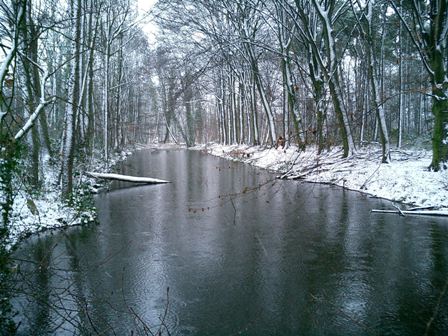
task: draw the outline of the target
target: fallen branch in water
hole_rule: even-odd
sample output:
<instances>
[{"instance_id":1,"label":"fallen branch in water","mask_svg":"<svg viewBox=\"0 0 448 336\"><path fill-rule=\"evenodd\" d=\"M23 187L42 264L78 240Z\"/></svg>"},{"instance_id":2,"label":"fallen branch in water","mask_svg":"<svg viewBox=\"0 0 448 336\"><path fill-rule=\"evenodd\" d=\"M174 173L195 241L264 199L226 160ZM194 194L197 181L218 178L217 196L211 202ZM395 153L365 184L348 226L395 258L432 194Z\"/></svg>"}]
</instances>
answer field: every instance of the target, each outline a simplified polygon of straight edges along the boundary
<instances>
[{"instance_id":1,"label":"fallen branch in water","mask_svg":"<svg viewBox=\"0 0 448 336\"><path fill-rule=\"evenodd\" d=\"M403 210L388 210L376 209L372 209L371 212L374 213L389 213L403 215L416 215L437 216L448 216L448 211L431 211L415 210L411 211Z\"/></svg>"},{"instance_id":2,"label":"fallen branch in water","mask_svg":"<svg viewBox=\"0 0 448 336\"><path fill-rule=\"evenodd\" d=\"M405 217L405 214L403 212L398 206L394 205L393 206L399 213L399 215Z\"/></svg>"},{"instance_id":3,"label":"fallen branch in water","mask_svg":"<svg viewBox=\"0 0 448 336\"><path fill-rule=\"evenodd\" d=\"M425 210L438 210L439 208L439 206L425 206L421 207L415 207L407 209L407 211Z\"/></svg>"},{"instance_id":4,"label":"fallen branch in water","mask_svg":"<svg viewBox=\"0 0 448 336\"><path fill-rule=\"evenodd\" d=\"M102 173L86 172L86 174L95 178L114 180L129 182L138 183L153 184L157 184L170 183L170 181L163 180L154 178L145 177L141 177L122 175L120 174Z\"/></svg>"}]
</instances>

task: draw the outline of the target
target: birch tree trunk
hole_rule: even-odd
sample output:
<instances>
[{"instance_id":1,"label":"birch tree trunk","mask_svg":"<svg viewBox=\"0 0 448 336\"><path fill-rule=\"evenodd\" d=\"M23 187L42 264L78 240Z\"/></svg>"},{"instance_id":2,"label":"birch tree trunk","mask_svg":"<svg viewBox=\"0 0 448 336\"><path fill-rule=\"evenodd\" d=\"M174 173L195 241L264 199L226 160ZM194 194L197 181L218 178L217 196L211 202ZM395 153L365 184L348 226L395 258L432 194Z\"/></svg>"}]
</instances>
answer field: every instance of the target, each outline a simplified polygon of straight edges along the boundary
<instances>
[{"instance_id":1,"label":"birch tree trunk","mask_svg":"<svg viewBox=\"0 0 448 336\"><path fill-rule=\"evenodd\" d=\"M252 72L254 77L254 81L261 100L261 102L267 118L270 143L273 147L277 139L274 115L266 95L266 92L264 88L258 62L253 46L251 34L249 32L249 22L243 22L240 34L243 39L246 52L248 56Z\"/></svg>"},{"instance_id":2,"label":"birch tree trunk","mask_svg":"<svg viewBox=\"0 0 448 336\"><path fill-rule=\"evenodd\" d=\"M381 102L378 79L380 77L376 74L377 64L374 49L376 44L375 42L372 22L373 12L374 0L372 0L367 3L367 13L361 8L363 16L361 22L365 22L365 25L360 26L366 43L367 63L368 76L370 87L372 92L371 96L372 102L372 106L377 116L382 148L382 163L389 163L391 159L390 154L390 143L389 138L383 105ZM355 11L353 15L357 15Z\"/></svg>"},{"instance_id":3,"label":"birch tree trunk","mask_svg":"<svg viewBox=\"0 0 448 336\"><path fill-rule=\"evenodd\" d=\"M402 147L403 120L404 116L404 98L403 75L403 66L404 68L403 59L403 44L402 39L403 41L402 30L402 23L400 20L399 25L399 34L398 32L399 40L398 47L399 61L398 59L399 65L399 75L398 73L399 81L399 88L398 86L399 94L399 103L398 118L398 122L397 147L400 148ZM401 0L399 2L401 7Z\"/></svg>"},{"instance_id":4,"label":"birch tree trunk","mask_svg":"<svg viewBox=\"0 0 448 336\"><path fill-rule=\"evenodd\" d=\"M93 23L94 17L93 4L94 6L94 0L89 0L90 6L89 20L88 29L89 32L88 37L88 42L90 46L88 54L88 78L87 101L87 123L85 145L86 143L86 150L89 157L92 155L93 146L95 134L95 117L94 94L94 77L95 45L97 40L98 22L98 18L95 18L95 23Z\"/></svg>"},{"instance_id":5,"label":"birch tree trunk","mask_svg":"<svg viewBox=\"0 0 448 336\"><path fill-rule=\"evenodd\" d=\"M187 73L185 77L183 97L186 114L186 130L187 134L186 136L186 140L187 147L194 146L195 142L195 133L193 111L193 106L194 102L193 95L193 90L191 84L190 74Z\"/></svg>"},{"instance_id":6,"label":"birch tree trunk","mask_svg":"<svg viewBox=\"0 0 448 336\"><path fill-rule=\"evenodd\" d=\"M252 74L251 79L252 84L251 87L251 102L252 120L252 124L254 137L254 141L253 144L255 145L259 145L261 144L260 139L260 135L258 117L258 113L256 99L257 95L256 94L256 87L255 83L254 74Z\"/></svg>"},{"instance_id":7,"label":"birch tree trunk","mask_svg":"<svg viewBox=\"0 0 448 336\"><path fill-rule=\"evenodd\" d=\"M72 54L74 57L70 65L71 69L68 97L70 100L66 107L65 132L65 137L63 145L63 152L61 170L61 184L63 197L68 198L70 197L73 190L73 176L74 154L76 142L75 133L75 125L77 118L77 114L79 99L80 73L80 55L81 43L80 39L81 35L81 0L72 0L70 4L72 15L72 22L74 23L75 31L72 44Z\"/></svg>"},{"instance_id":8,"label":"birch tree trunk","mask_svg":"<svg viewBox=\"0 0 448 336\"><path fill-rule=\"evenodd\" d=\"M278 36L281 55L281 68L283 80L284 110L284 138L286 143L290 144L290 136L289 132L290 118L291 116L293 122L295 137L298 145L303 151L305 148L305 142L302 138L303 130L302 122L299 111L296 111L296 88L294 84L291 69L291 59L289 54L293 37L295 33L295 29L291 27L288 29L285 10L281 4L275 2L276 10L276 14L278 18Z\"/></svg>"},{"instance_id":9,"label":"birch tree trunk","mask_svg":"<svg viewBox=\"0 0 448 336\"><path fill-rule=\"evenodd\" d=\"M106 19L108 25L106 30L104 62L104 72L103 101L103 118L104 156L107 163L109 156L109 94L110 72L110 67L111 49L112 37L111 39L112 31L112 26L109 22L111 19L110 15L110 10L108 7Z\"/></svg>"},{"instance_id":10,"label":"birch tree trunk","mask_svg":"<svg viewBox=\"0 0 448 336\"><path fill-rule=\"evenodd\" d=\"M45 92L41 92L41 80L37 64L39 64L38 56L39 50L39 37L41 28L37 27L31 15L32 4L30 0L29 1L26 17L27 28L30 36L28 48L29 50L28 57L33 64L31 68L30 79L35 92L33 99L36 103L39 100L34 97L43 97ZM53 157L53 152L50 139L47 117L44 108L39 115L39 123L45 147L50 157ZM39 137L37 130L32 132L34 133L33 137ZM34 139L33 143L38 143L40 139ZM34 107L33 109L30 111L34 111Z\"/></svg>"},{"instance_id":11,"label":"birch tree trunk","mask_svg":"<svg viewBox=\"0 0 448 336\"><path fill-rule=\"evenodd\" d=\"M40 87L40 84L33 81L36 79L33 75L34 72L32 68L37 65L33 64L37 59L37 55L34 55L34 51L37 50L37 36L34 36L35 31L34 24L31 17L31 1L27 7L25 16L21 26L22 41L21 48L25 56L21 58L23 70L22 79L23 86L25 87L25 102L26 117L29 120L33 112L37 106L36 101L39 99L35 96L35 92L34 88L36 84ZM31 127L31 134L28 133L29 137L28 141L30 149L29 154L29 159L31 163L31 171L28 177L29 181L34 188L38 189L40 176L39 171L40 159L39 161L40 146L39 135L36 127Z\"/></svg>"}]
</instances>

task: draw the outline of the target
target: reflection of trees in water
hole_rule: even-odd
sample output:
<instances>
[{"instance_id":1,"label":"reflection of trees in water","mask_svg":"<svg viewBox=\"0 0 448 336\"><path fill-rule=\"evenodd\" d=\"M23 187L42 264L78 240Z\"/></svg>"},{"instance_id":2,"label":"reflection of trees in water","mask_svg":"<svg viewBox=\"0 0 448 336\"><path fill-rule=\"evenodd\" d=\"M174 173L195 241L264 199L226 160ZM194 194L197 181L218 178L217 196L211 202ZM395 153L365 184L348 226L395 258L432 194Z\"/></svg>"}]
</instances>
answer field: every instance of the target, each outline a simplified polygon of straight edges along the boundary
<instances>
[{"instance_id":1,"label":"reflection of trees in water","mask_svg":"<svg viewBox=\"0 0 448 336\"><path fill-rule=\"evenodd\" d=\"M172 316L178 314L180 325L174 326L179 334L188 326L203 324L197 330L219 330L223 334L236 334L236 328L244 333L271 327L279 334L335 333L342 334L382 334L387 331L405 334L413 328L423 335L427 326L430 333L443 333L446 327L447 297L444 287L447 270L446 231L442 222L427 223L417 219L368 215L376 201L363 202L364 196L337 188L275 180L263 174L239 174L240 165L225 162L220 165L201 166L200 161L191 160L193 179L163 189L137 188L135 193L119 190L110 193L99 208L102 221L112 223L101 227L99 236L86 229L58 238L47 238L46 248L52 252L38 254L36 247L18 272L29 283L26 294L21 293L24 319L20 331L24 335L39 318L47 324L42 327L41 332L63 331L81 334L169 334L172 329ZM173 297L171 307L162 295L168 283ZM40 317L32 316L44 300L46 305ZM179 163L173 169L187 169Z\"/></svg>"},{"instance_id":2,"label":"reflection of trees in water","mask_svg":"<svg viewBox=\"0 0 448 336\"><path fill-rule=\"evenodd\" d=\"M127 303L123 287L126 270L122 269L121 280L121 293L110 293L110 297L101 298L104 291L101 287L103 282L100 275L101 266L115 256L108 256L103 260L95 260L93 265L83 263L78 255L79 247L79 239L74 235L66 236L64 242L57 242L49 238L40 240L34 246L27 259L15 258L14 261L19 265L12 280L8 282L12 291L14 308L18 311L15 317L16 328L19 335L38 334L54 334L65 332L75 335L108 335L121 334L122 328L127 334L150 335L159 335L170 334L166 322L169 311L169 291L167 288L165 309L160 312L159 320L152 324L146 321L145 317L139 314L137 308ZM121 296L121 300L112 299L112 295ZM88 275L97 275L96 281ZM120 324L117 326L117 314L120 318Z\"/></svg>"},{"instance_id":3,"label":"reflection of trees in water","mask_svg":"<svg viewBox=\"0 0 448 336\"><path fill-rule=\"evenodd\" d=\"M9 284L10 282L10 277L12 269L10 267L10 262L9 253L0 243L0 334L5 335L14 333L15 327L14 323L11 317L12 313L12 308L10 302L10 297L11 293Z\"/></svg>"}]
</instances>

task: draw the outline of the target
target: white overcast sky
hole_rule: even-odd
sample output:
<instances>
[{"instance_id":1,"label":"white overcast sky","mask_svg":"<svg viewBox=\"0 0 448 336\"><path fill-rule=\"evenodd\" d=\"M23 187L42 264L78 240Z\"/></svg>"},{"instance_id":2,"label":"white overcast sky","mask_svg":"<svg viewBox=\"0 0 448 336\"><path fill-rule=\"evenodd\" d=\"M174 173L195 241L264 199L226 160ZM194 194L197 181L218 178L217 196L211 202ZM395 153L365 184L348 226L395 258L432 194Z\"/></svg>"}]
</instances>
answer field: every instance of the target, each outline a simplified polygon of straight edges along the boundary
<instances>
[{"instance_id":1,"label":"white overcast sky","mask_svg":"<svg viewBox=\"0 0 448 336\"><path fill-rule=\"evenodd\" d=\"M143 24L143 29L144 31L147 35L150 41L151 42L155 42L155 34L157 30L156 26L151 22L149 22ZM138 0L138 8L142 13L147 12L150 10L157 0Z\"/></svg>"},{"instance_id":2,"label":"white overcast sky","mask_svg":"<svg viewBox=\"0 0 448 336\"><path fill-rule=\"evenodd\" d=\"M138 6L141 11L148 11L153 6L156 1L157 0L138 0Z\"/></svg>"}]
</instances>

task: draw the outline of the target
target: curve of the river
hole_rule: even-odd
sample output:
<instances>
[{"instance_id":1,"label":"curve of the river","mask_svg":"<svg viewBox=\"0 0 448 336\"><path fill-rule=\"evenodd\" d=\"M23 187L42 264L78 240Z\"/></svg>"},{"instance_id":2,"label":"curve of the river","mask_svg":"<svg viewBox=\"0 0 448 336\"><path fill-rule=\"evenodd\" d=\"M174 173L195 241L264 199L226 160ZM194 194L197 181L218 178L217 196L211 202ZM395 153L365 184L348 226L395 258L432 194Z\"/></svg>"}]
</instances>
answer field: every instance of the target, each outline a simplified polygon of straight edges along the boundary
<instances>
[{"instance_id":1,"label":"curve of the river","mask_svg":"<svg viewBox=\"0 0 448 336\"><path fill-rule=\"evenodd\" d=\"M132 187L124 183L114 183L111 191L100 194L96 200L101 225L69 229L63 232L32 237L14 254L16 258L24 260L20 265L21 279L13 303L19 313L16 320L21 322L19 335L66 334L85 334L125 335L138 334L206 335L399 335L448 334L448 293L443 293L448 277L448 221L443 219L370 213L370 209L390 207L390 202L330 186L275 180L271 174L242 164L212 157L197 151L177 150L149 150L137 152L122 165L121 173L169 179L171 184Z\"/></svg>"}]
</instances>

